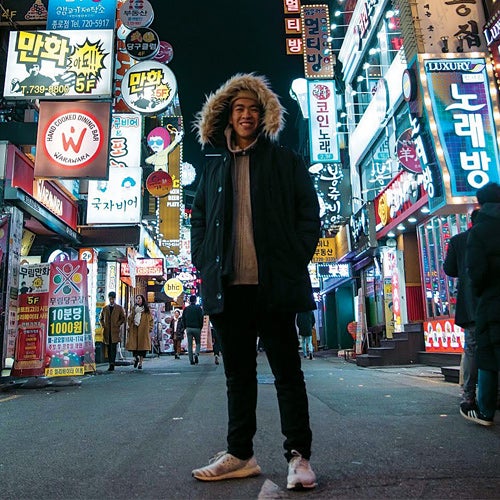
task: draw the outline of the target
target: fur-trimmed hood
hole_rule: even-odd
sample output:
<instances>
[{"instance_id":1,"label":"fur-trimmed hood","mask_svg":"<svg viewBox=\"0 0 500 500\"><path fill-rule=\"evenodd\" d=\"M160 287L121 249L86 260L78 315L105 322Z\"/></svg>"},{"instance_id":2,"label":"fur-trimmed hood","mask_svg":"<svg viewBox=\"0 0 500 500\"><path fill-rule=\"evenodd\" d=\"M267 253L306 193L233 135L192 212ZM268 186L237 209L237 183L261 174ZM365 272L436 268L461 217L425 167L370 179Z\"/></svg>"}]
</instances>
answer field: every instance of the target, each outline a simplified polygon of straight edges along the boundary
<instances>
[{"instance_id":1,"label":"fur-trimmed hood","mask_svg":"<svg viewBox=\"0 0 500 500\"><path fill-rule=\"evenodd\" d=\"M277 140L279 133L284 128L284 116L286 112L281 104L277 95L271 90L268 80L264 77L253 73L247 74L240 73L233 76L214 92L208 95L201 111L197 113L193 127L197 134L198 142L203 146L210 144L214 146L222 146L226 143L224 131L228 124L230 103L240 90L249 90L255 93L263 110L262 127L262 133L270 140Z\"/></svg>"}]
</instances>

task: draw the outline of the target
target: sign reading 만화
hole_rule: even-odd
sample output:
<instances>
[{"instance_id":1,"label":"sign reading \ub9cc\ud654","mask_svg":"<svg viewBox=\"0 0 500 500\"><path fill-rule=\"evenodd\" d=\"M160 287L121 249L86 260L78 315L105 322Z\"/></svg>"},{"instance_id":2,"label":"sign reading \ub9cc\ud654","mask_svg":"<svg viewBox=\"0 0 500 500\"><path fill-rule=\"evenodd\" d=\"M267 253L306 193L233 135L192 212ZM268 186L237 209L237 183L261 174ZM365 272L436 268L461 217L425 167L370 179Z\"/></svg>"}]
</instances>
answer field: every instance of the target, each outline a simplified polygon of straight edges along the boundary
<instances>
[{"instance_id":1,"label":"sign reading \ub9cc\ud654","mask_svg":"<svg viewBox=\"0 0 500 500\"><path fill-rule=\"evenodd\" d=\"M340 151L338 141L335 99L335 90L333 80L329 81L314 81L308 80L307 85L308 92L309 114L310 156L311 163L317 162L326 163L340 162Z\"/></svg>"},{"instance_id":2,"label":"sign reading \ub9cc\ud654","mask_svg":"<svg viewBox=\"0 0 500 500\"><path fill-rule=\"evenodd\" d=\"M453 196L475 196L477 190L489 182L499 182L499 153L490 92L490 80L486 67L486 61L482 58L450 58L448 59L424 59L424 66L434 119L437 126L437 132L450 175L451 191Z\"/></svg>"},{"instance_id":3,"label":"sign reading \ub9cc\ud654","mask_svg":"<svg viewBox=\"0 0 500 500\"><path fill-rule=\"evenodd\" d=\"M77 98L92 99L110 98L112 94L113 72L113 50L114 30L41 31L14 31L10 32L4 91L4 97L14 99L38 98L43 99L73 99Z\"/></svg>"},{"instance_id":4,"label":"sign reading \ub9cc\ud654","mask_svg":"<svg viewBox=\"0 0 500 500\"><path fill-rule=\"evenodd\" d=\"M121 88L122 98L128 107L132 110L142 114L158 114L165 110L175 97L177 90L177 83L174 74L165 64L152 60L139 63L131 67L125 74L121 83Z\"/></svg>"}]
</instances>

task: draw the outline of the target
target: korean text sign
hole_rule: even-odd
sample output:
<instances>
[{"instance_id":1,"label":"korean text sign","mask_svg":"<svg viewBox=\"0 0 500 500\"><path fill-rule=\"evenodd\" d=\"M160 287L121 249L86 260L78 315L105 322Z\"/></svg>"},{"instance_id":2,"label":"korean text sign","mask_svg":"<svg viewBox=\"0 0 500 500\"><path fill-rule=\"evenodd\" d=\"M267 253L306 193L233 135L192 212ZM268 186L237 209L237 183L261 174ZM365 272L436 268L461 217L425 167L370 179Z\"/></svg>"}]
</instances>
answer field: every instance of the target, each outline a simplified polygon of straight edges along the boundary
<instances>
[{"instance_id":1,"label":"korean text sign","mask_svg":"<svg viewBox=\"0 0 500 500\"><path fill-rule=\"evenodd\" d=\"M112 97L113 69L113 50L114 30L110 30L76 31L14 31L10 33L4 92L4 97L14 99L36 98L43 99L99 99Z\"/></svg>"},{"instance_id":2,"label":"korean text sign","mask_svg":"<svg viewBox=\"0 0 500 500\"><path fill-rule=\"evenodd\" d=\"M311 162L317 162L330 163L340 161L340 154L338 142L335 100L335 90L333 80L325 81L308 81L309 123L310 147Z\"/></svg>"},{"instance_id":3,"label":"korean text sign","mask_svg":"<svg viewBox=\"0 0 500 500\"><path fill-rule=\"evenodd\" d=\"M433 112L445 160L450 173L451 191L453 196L474 196L477 190L489 182L498 182L499 178L498 168L499 164L499 156L495 125L489 91L489 80L485 60L481 58L462 59L439 59L425 60L424 65Z\"/></svg>"}]
</instances>

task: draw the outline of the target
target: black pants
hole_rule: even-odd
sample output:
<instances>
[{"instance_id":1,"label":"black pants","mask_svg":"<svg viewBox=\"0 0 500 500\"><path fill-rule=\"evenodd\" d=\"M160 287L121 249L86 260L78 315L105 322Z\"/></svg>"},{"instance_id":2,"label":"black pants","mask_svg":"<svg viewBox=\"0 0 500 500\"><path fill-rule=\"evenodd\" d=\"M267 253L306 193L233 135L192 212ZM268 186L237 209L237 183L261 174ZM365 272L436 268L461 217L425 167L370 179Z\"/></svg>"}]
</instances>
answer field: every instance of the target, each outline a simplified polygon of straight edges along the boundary
<instances>
[{"instance_id":1,"label":"black pants","mask_svg":"<svg viewBox=\"0 0 500 500\"><path fill-rule=\"evenodd\" d=\"M233 286L226 291L224 312L210 317L220 339L224 361L228 399L228 452L241 459L249 459L253 454L253 439L256 429L257 383L256 341L258 335L262 339L271 369L274 375L279 407L282 433L285 437L284 446L286 459L290 460L292 450L296 450L306 459L310 458L312 434L309 423L308 401L298 348L298 341L295 325L295 313L266 312L259 301L258 286Z\"/></svg>"},{"instance_id":2,"label":"black pants","mask_svg":"<svg viewBox=\"0 0 500 500\"><path fill-rule=\"evenodd\" d=\"M110 365L114 365L116 360L117 347L117 343L116 343L111 342L107 344L108 354L108 361Z\"/></svg>"}]
</instances>

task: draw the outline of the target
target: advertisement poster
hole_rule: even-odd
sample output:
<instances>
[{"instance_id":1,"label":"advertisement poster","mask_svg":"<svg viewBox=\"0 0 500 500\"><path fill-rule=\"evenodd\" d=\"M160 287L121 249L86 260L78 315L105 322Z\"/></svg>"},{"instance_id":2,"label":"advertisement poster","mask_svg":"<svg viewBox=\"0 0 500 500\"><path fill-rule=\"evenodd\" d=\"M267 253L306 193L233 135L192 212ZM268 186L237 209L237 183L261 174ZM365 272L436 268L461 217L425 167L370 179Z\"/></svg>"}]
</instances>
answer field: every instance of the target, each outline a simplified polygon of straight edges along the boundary
<instances>
[{"instance_id":1,"label":"advertisement poster","mask_svg":"<svg viewBox=\"0 0 500 500\"><path fill-rule=\"evenodd\" d=\"M87 281L87 266L85 260L63 261L50 263L50 274L48 316L47 347L46 360L48 364L45 370L45 376L71 376L84 375L85 371L95 370L95 355L89 316Z\"/></svg>"},{"instance_id":2,"label":"advertisement poster","mask_svg":"<svg viewBox=\"0 0 500 500\"><path fill-rule=\"evenodd\" d=\"M116 224L140 223L141 219L141 209L142 169L139 167L123 168L109 168L109 180L95 181L90 181L88 189L87 220L87 224Z\"/></svg>"},{"instance_id":3,"label":"advertisement poster","mask_svg":"<svg viewBox=\"0 0 500 500\"><path fill-rule=\"evenodd\" d=\"M141 148L136 146L142 142L143 135L142 131L143 125L142 120L142 116L134 113L116 113L112 115L111 124L110 157L110 167L141 167Z\"/></svg>"},{"instance_id":4,"label":"advertisement poster","mask_svg":"<svg viewBox=\"0 0 500 500\"><path fill-rule=\"evenodd\" d=\"M65 102L41 102L37 138L37 154L35 160L35 177L104 179L108 179L108 161L111 111L111 103L82 101L73 103Z\"/></svg>"},{"instance_id":5,"label":"advertisement poster","mask_svg":"<svg viewBox=\"0 0 500 500\"><path fill-rule=\"evenodd\" d=\"M16 347L15 358L11 374L13 376L39 376L44 375L46 363L45 353L48 312L48 300L50 264L45 263L36 265L26 265L20 266L20 277L18 323L18 333L16 341Z\"/></svg>"},{"instance_id":6,"label":"advertisement poster","mask_svg":"<svg viewBox=\"0 0 500 500\"><path fill-rule=\"evenodd\" d=\"M500 178L498 170L499 158L498 141L490 92L490 78L487 71L486 60L482 58L474 58L462 59L455 58L451 59L428 59L423 61L434 118L437 125L437 131L450 177L451 191L453 196L475 196L477 190L490 182L498 182Z\"/></svg>"},{"instance_id":7,"label":"advertisement poster","mask_svg":"<svg viewBox=\"0 0 500 500\"><path fill-rule=\"evenodd\" d=\"M4 98L11 99L39 98L44 99L96 99L111 98L113 80L113 51L114 29L109 30L53 31L14 31L10 33L4 91Z\"/></svg>"},{"instance_id":8,"label":"advertisement poster","mask_svg":"<svg viewBox=\"0 0 500 500\"><path fill-rule=\"evenodd\" d=\"M47 24L47 29L54 30L90 30L109 29L113 30L115 26L116 10L116 0L80 0L76 3L75 0L50 0L49 4Z\"/></svg>"},{"instance_id":9,"label":"advertisement poster","mask_svg":"<svg viewBox=\"0 0 500 500\"><path fill-rule=\"evenodd\" d=\"M424 323L424 329L425 351L428 352L462 353L464 344L464 333L462 328L454 324L454 319L445 319L443 320L438 320L428 321Z\"/></svg>"}]
</instances>

